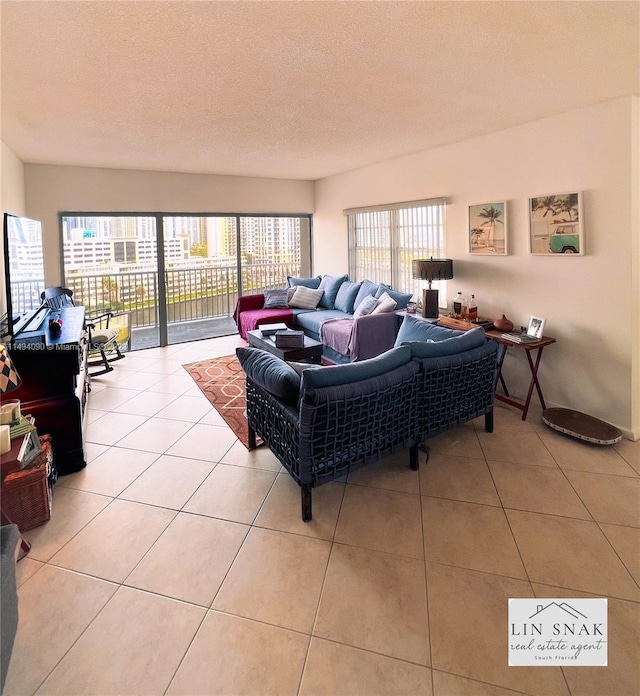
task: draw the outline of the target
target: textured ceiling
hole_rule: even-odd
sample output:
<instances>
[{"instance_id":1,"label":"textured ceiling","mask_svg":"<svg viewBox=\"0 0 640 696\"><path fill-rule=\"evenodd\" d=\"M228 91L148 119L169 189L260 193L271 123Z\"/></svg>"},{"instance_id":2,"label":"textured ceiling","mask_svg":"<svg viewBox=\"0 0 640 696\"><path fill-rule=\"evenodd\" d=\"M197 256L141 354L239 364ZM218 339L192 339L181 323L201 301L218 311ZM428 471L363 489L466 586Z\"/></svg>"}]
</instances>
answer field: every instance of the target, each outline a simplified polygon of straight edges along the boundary
<instances>
[{"instance_id":1,"label":"textured ceiling","mask_svg":"<svg viewBox=\"0 0 640 696\"><path fill-rule=\"evenodd\" d=\"M1 55L2 139L24 162L303 179L317 179L367 164L488 133L622 95L639 94L639 2L327 2L316 0L244 2L91 0L82 2L1 0Z\"/></svg>"}]
</instances>

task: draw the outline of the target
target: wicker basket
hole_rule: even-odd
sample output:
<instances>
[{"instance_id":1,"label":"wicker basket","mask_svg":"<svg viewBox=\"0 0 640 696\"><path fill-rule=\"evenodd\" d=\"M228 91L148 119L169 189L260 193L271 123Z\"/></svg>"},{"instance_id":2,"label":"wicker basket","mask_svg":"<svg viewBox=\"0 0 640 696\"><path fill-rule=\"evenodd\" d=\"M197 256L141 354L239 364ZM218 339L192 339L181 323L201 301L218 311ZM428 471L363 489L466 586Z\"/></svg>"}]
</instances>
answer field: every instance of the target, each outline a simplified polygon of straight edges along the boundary
<instances>
[{"instance_id":1,"label":"wicker basket","mask_svg":"<svg viewBox=\"0 0 640 696\"><path fill-rule=\"evenodd\" d=\"M42 452L35 461L33 466L7 475L3 481L0 493L2 511L13 523L17 524L21 532L27 531L50 520L51 508L50 487L49 483L52 463L51 445L47 443L42 443Z\"/></svg>"}]
</instances>

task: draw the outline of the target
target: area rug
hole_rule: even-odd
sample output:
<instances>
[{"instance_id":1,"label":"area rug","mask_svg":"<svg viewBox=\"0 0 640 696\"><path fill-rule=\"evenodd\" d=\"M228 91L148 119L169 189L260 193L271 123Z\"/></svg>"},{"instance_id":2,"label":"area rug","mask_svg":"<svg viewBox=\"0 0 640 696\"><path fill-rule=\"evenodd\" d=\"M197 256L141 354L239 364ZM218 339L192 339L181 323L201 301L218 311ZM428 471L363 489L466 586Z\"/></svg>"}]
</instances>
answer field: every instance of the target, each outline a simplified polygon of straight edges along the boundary
<instances>
[{"instance_id":1,"label":"area rug","mask_svg":"<svg viewBox=\"0 0 640 696\"><path fill-rule=\"evenodd\" d=\"M235 355L231 355L182 365L184 369L188 372L202 392L238 438L246 448L250 450L248 438L248 426L246 414L245 375Z\"/></svg>"}]
</instances>

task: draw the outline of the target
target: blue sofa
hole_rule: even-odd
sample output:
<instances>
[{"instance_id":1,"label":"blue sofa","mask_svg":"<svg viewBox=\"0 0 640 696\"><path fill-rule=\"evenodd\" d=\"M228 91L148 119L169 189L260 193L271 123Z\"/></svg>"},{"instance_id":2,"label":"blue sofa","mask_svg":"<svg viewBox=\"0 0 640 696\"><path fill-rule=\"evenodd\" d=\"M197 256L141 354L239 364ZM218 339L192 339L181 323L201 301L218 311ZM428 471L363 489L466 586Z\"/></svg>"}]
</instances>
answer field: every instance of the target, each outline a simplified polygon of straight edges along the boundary
<instances>
[{"instance_id":1,"label":"blue sofa","mask_svg":"<svg viewBox=\"0 0 640 696\"><path fill-rule=\"evenodd\" d=\"M466 333L433 327L441 332L434 338L416 341L405 327L407 318L398 332L397 345L380 356L355 363L329 366L291 365L263 351L253 348L237 348L237 356L246 375L246 394L250 444L254 446L258 434L301 488L302 520L312 520L312 489L375 461L400 448L409 448L409 466L418 469L418 447L425 439L484 414L486 431L493 432L493 401L498 344L487 340L481 327Z\"/></svg>"},{"instance_id":2,"label":"blue sofa","mask_svg":"<svg viewBox=\"0 0 640 696\"><path fill-rule=\"evenodd\" d=\"M245 340L247 332L265 323L282 322L289 326L303 330L308 337L323 343L323 354L333 362L342 363L358 361L374 357L393 347L398 330L398 320L394 310L404 309L413 295L396 291L386 285L367 280L357 283L349 281L348 277L324 275L313 278L288 278L289 287L301 286L324 291L316 309L303 309L290 307L285 294L281 295L281 301L270 302L270 294L278 296L283 290L254 295L243 296L238 299L234 316L239 333ZM366 296L381 297L386 291L397 303L392 311L353 318L355 310ZM336 336L335 342L322 333L325 324L325 331ZM347 326L333 323L338 320L349 320Z\"/></svg>"}]
</instances>

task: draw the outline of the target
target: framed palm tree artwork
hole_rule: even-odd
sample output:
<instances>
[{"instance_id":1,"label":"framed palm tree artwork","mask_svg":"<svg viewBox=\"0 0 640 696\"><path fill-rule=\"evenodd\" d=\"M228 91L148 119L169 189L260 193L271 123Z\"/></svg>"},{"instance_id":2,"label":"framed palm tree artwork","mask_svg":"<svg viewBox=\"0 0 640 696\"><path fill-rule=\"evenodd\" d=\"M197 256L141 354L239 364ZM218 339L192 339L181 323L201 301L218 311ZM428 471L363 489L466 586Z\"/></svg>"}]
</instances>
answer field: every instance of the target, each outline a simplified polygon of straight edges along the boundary
<instances>
[{"instance_id":1,"label":"framed palm tree artwork","mask_svg":"<svg viewBox=\"0 0 640 696\"><path fill-rule=\"evenodd\" d=\"M506 201L488 203L478 204L469 206L469 253L476 255L507 255L507 206Z\"/></svg>"},{"instance_id":2,"label":"framed palm tree artwork","mask_svg":"<svg viewBox=\"0 0 640 696\"><path fill-rule=\"evenodd\" d=\"M584 255L583 221L582 198L580 191L529 198L530 253L538 255Z\"/></svg>"}]
</instances>

